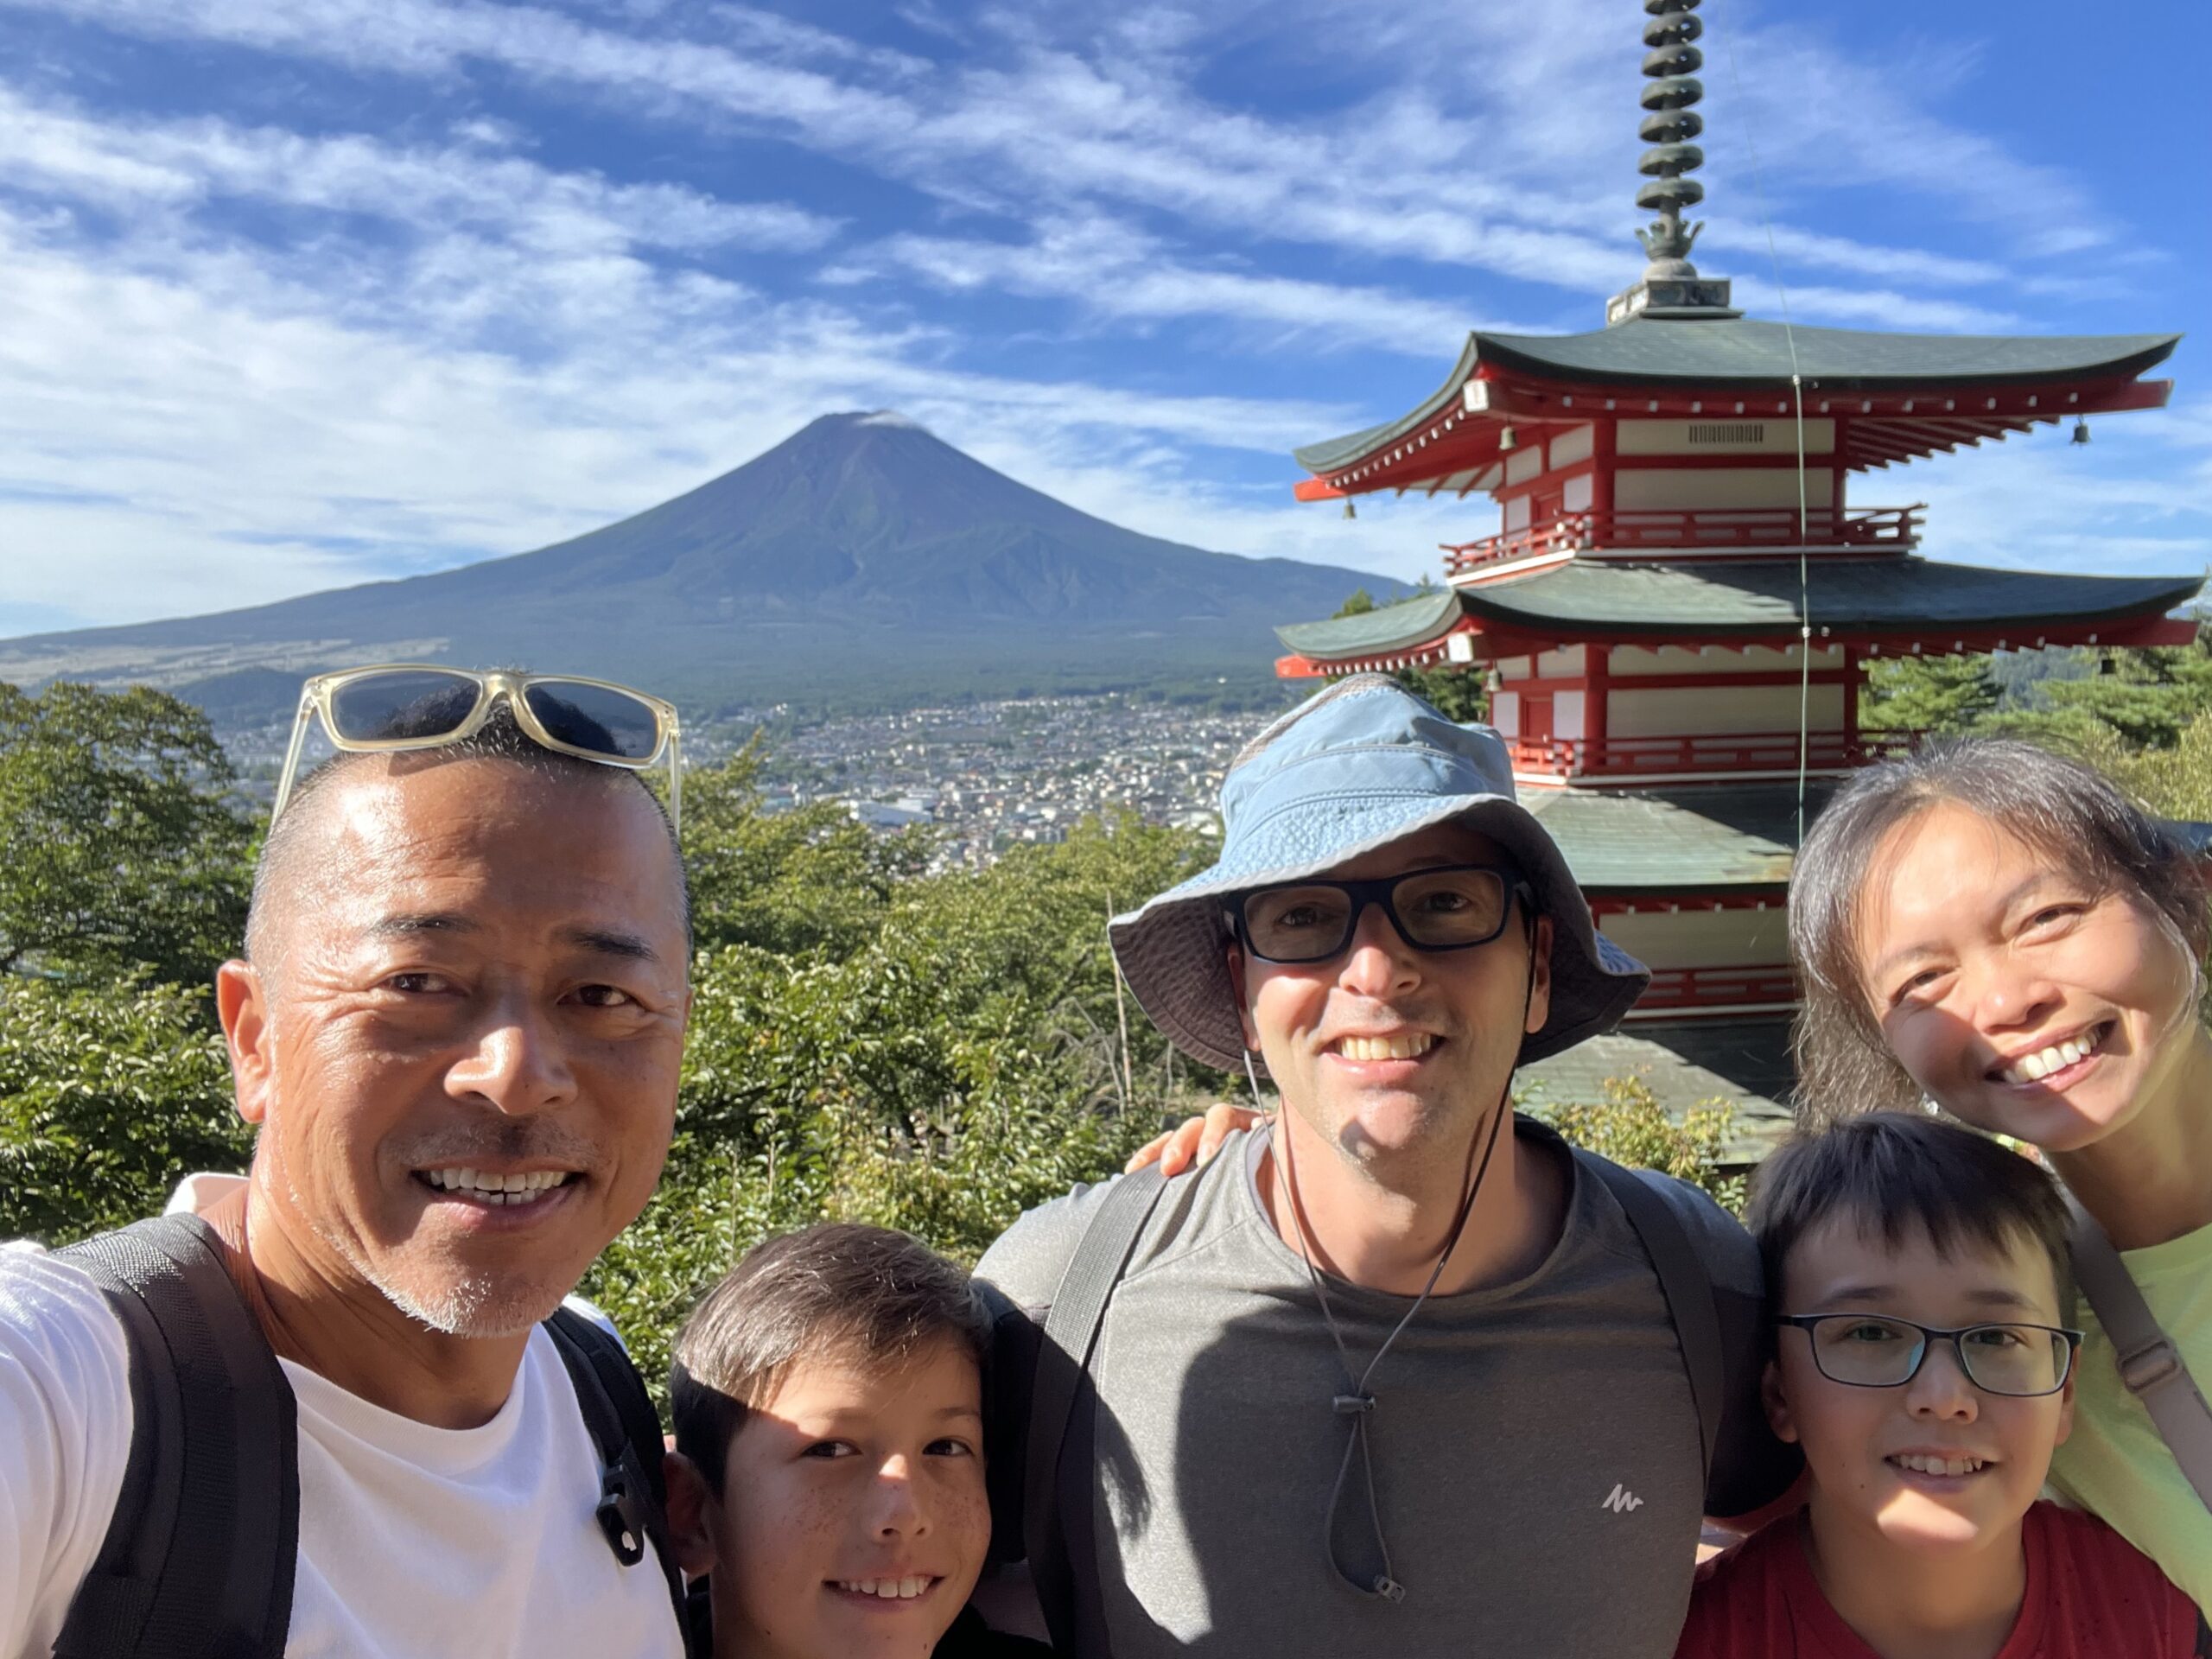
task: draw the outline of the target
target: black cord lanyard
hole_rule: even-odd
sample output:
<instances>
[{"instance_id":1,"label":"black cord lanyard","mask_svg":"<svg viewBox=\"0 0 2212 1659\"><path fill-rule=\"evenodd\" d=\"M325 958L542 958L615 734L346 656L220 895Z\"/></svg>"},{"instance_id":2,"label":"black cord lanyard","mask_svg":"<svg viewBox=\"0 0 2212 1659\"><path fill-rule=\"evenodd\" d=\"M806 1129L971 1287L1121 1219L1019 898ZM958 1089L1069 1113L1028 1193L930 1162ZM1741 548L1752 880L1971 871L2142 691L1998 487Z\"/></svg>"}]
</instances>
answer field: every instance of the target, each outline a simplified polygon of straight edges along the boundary
<instances>
[{"instance_id":1,"label":"black cord lanyard","mask_svg":"<svg viewBox=\"0 0 2212 1659\"><path fill-rule=\"evenodd\" d=\"M1472 1173L1449 1235L1421 1291L1366 1364L1357 1371L1330 1302L1324 1279L1313 1265L1306 1238L1306 1225L1296 1187L1294 1155L1287 1125L1281 1138L1286 1196L1291 1212L1294 1240L1343 1367L1347 1386L1332 1397L1332 1413L1351 1419L1352 1428L1324 1517L1323 1545L1325 1557L1338 1577L1360 1593L1395 1603L1404 1600L1407 1587L1395 1578L1382 1522L1368 1435L1368 1424L1377 1402L1368 1386L1384 1358L1434 1289L1467 1224L1497 1144L1501 1127L1510 1113L1510 1074L1477 1159L1471 1141L1469 1160ZM1366 1489L1371 1528L1382 1570L1365 1582L1347 1569L1338 1557L1335 1541L1336 1522L1355 1455L1359 1458ZM1533 941L1522 1024L1525 1030L1528 1009L1532 1003L1535 968ZM1256 1076L1248 1051L1245 1065L1256 1102L1260 1098Z\"/></svg>"}]
</instances>

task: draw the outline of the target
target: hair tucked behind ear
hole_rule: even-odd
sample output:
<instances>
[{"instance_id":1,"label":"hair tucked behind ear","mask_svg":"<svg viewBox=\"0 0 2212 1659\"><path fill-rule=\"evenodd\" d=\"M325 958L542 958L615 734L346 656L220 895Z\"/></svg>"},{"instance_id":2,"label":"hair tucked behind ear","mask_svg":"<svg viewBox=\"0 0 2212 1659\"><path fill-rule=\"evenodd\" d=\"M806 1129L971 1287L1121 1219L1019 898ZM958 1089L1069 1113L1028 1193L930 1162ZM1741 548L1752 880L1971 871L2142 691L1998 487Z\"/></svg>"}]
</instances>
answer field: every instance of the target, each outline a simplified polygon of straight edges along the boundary
<instances>
[{"instance_id":1,"label":"hair tucked behind ear","mask_svg":"<svg viewBox=\"0 0 2212 1659\"><path fill-rule=\"evenodd\" d=\"M1800 1122L1814 1125L1871 1110L1912 1107L1922 1093L1889 1050L1862 981L1858 928L1876 856L1893 832L1940 804L1955 804L2008 832L2082 877L2099 893L2126 892L2144 900L2190 963L2202 991L2204 959L2212 938L2203 875L2193 849L2094 767L2015 739L1963 739L1929 746L1915 755L1872 766L1855 774L1821 814L1805 839L1792 875L1788 930L1804 999L1793 1038Z\"/></svg>"}]
</instances>

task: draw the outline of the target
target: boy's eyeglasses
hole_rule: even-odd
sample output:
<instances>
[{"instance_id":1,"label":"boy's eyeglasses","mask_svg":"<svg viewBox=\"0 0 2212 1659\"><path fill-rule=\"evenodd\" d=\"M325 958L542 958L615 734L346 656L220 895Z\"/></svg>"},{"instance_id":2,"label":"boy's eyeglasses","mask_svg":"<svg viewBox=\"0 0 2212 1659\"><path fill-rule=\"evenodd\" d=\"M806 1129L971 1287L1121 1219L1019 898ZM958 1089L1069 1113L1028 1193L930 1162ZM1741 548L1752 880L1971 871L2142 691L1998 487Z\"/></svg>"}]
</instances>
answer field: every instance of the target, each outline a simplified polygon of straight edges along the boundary
<instances>
[{"instance_id":1,"label":"boy's eyeglasses","mask_svg":"<svg viewBox=\"0 0 2212 1659\"><path fill-rule=\"evenodd\" d=\"M1472 864L1415 870L1391 877L1359 880L1312 880L1249 890L1231 900L1232 922L1241 944L1256 957L1280 963L1308 963L1328 960L1345 950L1367 906L1378 904L1407 945L1425 951L1452 950L1487 944L1503 931L1516 892L1527 901L1528 889L1510 868Z\"/></svg>"},{"instance_id":2,"label":"boy's eyeglasses","mask_svg":"<svg viewBox=\"0 0 2212 1659\"><path fill-rule=\"evenodd\" d=\"M2025 1323L1988 1323L1953 1329L1930 1327L1893 1317L1853 1313L1833 1314L1778 1316L1776 1323L1807 1332L1816 1368L1829 1380L1851 1386L1883 1388L1904 1386L1917 1375L1933 1343L1949 1342L1965 1376L1985 1393L2024 1398L2055 1394L2066 1384L2083 1332Z\"/></svg>"},{"instance_id":3,"label":"boy's eyeglasses","mask_svg":"<svg viewBox=\"0 0 2212 1659\"><path fill-rule=\"evenodd\" d=\"M668 810L672 824L678 821L680 779L679 730L676 708L662 699L615 683L576 677L474 671L426 664L385 664L320 675L305 682L271 816L272 823L289 799L309 725L318 716L334 747L350 752L396 752L431 748L463 741L482 728L500 700L508 703L517 724L532 741L551 751L638 772L665 760L668 770Z\"/></svg>"}]
</instances>

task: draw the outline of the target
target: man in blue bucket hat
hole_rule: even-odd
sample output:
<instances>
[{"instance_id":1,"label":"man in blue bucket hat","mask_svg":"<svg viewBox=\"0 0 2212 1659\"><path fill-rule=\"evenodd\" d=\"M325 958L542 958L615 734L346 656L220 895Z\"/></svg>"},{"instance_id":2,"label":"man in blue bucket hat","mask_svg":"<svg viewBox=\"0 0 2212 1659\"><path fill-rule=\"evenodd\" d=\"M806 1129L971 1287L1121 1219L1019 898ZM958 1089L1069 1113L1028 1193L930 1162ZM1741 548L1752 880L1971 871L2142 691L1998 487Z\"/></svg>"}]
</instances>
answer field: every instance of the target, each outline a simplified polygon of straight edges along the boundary
<instances>
[{"instance_id":1,"label":"man in blue bucket hat","mask_svg":"<svg viewBox=\"0 0 2212 1659\"><path fill-rule=\"evenodd\" d=\"M1273 723L1237 757L1223 785L1224 848L1215 866L1112 922L1111 942L1128 987L1165 1034L1205 1065L1274 1077L1282 1108L1194 1177L1166 1184L1153 1169L1029 1211L987 1252L979 1271L1008 1299L1002 1334L1044 1328L1027 1399L1018 1525L1042 1611L1060 1647L1080 1655L1578 1655L1667 1659L1684 1615L1701 1516L1745 1514L1778 1497L1795 1471L1760 1413L1761 1280L1758 1251L1738 1225L1694 1186L1580 1154L1510 1107L1515 1067L1613 1027L1648 982L1648 971L1599 935L1556 844L1515 798L1505 747L1489 728L1456 725L1385 676L1340 681ZM1014 1479L1001 1470L1002 1531L1015 1532Z\"/></svg>"}]
</instances>

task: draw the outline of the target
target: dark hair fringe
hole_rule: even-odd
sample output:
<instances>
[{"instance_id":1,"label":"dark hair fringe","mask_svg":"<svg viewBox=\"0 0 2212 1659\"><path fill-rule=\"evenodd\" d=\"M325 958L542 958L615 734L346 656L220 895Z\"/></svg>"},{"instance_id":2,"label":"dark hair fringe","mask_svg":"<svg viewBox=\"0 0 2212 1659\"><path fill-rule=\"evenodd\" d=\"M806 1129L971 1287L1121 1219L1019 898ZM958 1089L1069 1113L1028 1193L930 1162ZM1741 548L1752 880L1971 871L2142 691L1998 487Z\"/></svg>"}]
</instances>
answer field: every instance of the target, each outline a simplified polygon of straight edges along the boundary
<instances>
[{"instance_id":1,"label":"dark hair fringe","mask_svg":"<svg viewBox=\"0 0 2212 1659\"><path fill-rule=\"evenodd\" d=\"M1789 1257L1803 1236L1834 1215L1847 1216L1895 1249L1916 1229L1946 1258L1977 1243L2002 1252L2027 1238L2048 1252L2063 1299L2068 1281L2070 1217L2058 1184L2041 1164L1978 1131L1926 1112L1875 1111L1800 1133L1766 1159L1756 1176L1746 1220L1761 1249L1770 1296L1781 1312L1784 1274Z\"/></svg>"},{"instance_id":2,"label":"dark hair fringe","mask_svg":"<svg viewBox=\"0 0 2212 1659\"><path fill-rule=\"evenodd\" d=\"M845 1358L893 1372L937 1342L952 1341L987 1370L992 1322L968 1273L904 1232L855 1223L823 1223L763 1242L706 1294L688 1319L675 1342L670 1397L677 1451L693 1462L719 1497L728 1446L750 1410L760 1408L798 1358Z\"/></svg>"},{"instance_id":3,"label":"dark hair fringe","mask_svg":"<svg viewBox=\"0 0 2212 1659\"><path fill-rule=\"evenodd\" d=\"M1891 833L1942 803L1960 804L2076 870L2100 893L2129 892L2148 902L2200 969L2212 942L2204 877L2194 853L2171 830L2092 766L2018 739L1967 738L1930 744L1915 754L1872 765L1853 775L1814 822L1796 859L1789 894L1789 934L1804 998L1793 1034L1798 1121L1816 1125L1867 1110L1910 1109L1919 1103L1922 1091L1890 1052L1860 981L1858 913L1876 855Z\"/></svg>"}]
</instances>

